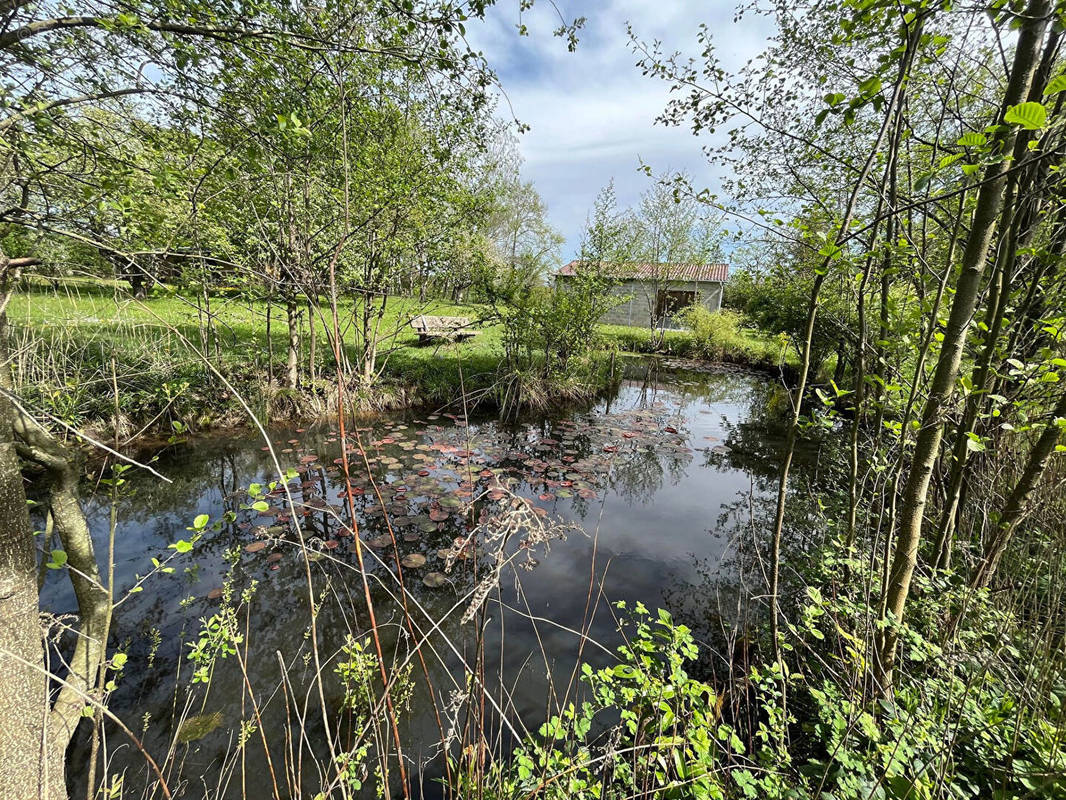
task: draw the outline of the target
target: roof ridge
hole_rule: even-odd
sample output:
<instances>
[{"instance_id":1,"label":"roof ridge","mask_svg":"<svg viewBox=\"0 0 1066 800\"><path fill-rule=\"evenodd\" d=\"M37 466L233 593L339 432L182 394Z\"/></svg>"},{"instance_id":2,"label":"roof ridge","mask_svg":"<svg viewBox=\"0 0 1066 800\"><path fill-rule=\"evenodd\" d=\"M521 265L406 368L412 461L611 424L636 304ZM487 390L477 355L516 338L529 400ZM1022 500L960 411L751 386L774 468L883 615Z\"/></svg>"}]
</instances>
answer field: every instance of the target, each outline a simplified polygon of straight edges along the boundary
<instances>
[{"instance_id":1,"label":"roof ridge","mask_svg":"<svg viewBox=\"0 0 1066 800\"><path fill-rule=\"evenodd\" d=\"M730 265L726 262L661 262L639 261L597 261L580 259L570 261L558 270L556 274L565 277L573 277L579 267L585 264L598 264L612 270L615 278L638 279L663 279L675 281L691 281L724 283L728 277Z\"/></svg>"}]
</instances>

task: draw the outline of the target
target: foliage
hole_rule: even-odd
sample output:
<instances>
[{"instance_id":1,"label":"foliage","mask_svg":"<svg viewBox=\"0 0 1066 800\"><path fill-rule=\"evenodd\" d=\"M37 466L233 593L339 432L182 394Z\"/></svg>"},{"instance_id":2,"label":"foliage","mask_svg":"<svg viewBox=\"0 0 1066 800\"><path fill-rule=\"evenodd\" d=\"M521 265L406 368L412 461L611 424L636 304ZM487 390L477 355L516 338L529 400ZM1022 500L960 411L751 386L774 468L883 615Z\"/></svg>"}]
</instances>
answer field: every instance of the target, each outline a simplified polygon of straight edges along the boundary
<instances>
[{"instance_id":1,"label":"foliage","mask_svg":"<svg viewBox=\"0 0 1066 800\"><path fill-rule=\"evenodd\" d=\"M694 305L681 310L677 316L678 321L692 332L696 353L701 357L713 360L725 360L728 355L736 354L741 358L747 357L754 361L758 354L748 351L749 339L742 334L740 314L726 310L713 313L701 305Z\"/></svg>"},{"instance_id":2,"label":"foliage","mask_svg":"<svg viewBox=\"0 0 1066 800\"><path fill-rule=\"evenodd\" d=\"M689 676L685 665L696 658L697 648L687 627L674 624L666 610L654 617L643 604L637 603L628 622L626 644L619 647L617 664L596 670L587 664L581 666L581 679L589 696L579 704L572 703L541 726L536 736L514 752L511 769L501 777L500 797L520 797L534 794L541 797L587 799L631 796L723 798L724 775L719 770L722 749L740 745L731 727L721 721L721 699L710 686ZM625 602L617 605L625 613Z\"/></svg>"}]
</instances>

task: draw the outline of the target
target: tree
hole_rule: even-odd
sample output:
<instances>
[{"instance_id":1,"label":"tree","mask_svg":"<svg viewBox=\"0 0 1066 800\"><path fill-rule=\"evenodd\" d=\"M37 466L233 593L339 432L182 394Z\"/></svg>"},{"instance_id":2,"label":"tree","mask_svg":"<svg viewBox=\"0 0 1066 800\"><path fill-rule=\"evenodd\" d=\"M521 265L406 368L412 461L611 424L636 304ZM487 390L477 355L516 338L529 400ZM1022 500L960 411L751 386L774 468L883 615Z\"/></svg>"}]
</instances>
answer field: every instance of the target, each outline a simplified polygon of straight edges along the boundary
<instances>
[{"instance_id":1,"label":"tree","mask_svg":"<svg viewBox=\"0 0 1066 800\"><path fill-rule=\"evenodd\" d=\"M288 382L294 381L291 302L315 260L306 253L319 231L294 224L322 218L306 214L291 178L306 161L298 109L287 106L307 88L298 82L312 72L277 68L295 56L321 70L345 68L343 75L322 71L313 91L327 85L341 94L340 112L325 119L345 123L366 107L390 139L374 142L366 134L361 155L393 168L384 192L367 181L361 220L351 217L353 153L314 151L317 211L333 208L332 258L351 247L360 222L371 237L361 256L376 275L356 287L369 301L378 290L377 268L398 265L409 251L416 218L409 203L417 172L384 148L398 143L423 166L435 164L438 181L457 136L425 135L427 127L402 116L429 107L482 114L493 77L481 57L463 44L461 23L492 5L484 0L459 8L448 2L364 3L319 10L256 2L237 11L222 3L118 4L103 0L74 7L50 2L6 4L0 40L4 95L0 105L0 243L0 313L24 270L38 268L60 241L82 248L130 279L136 294L177 264L199 285L207 327L212 321L209 286L220 276L253 267L284 288L290 319ZM6 399L0 404L0 524L4 537L0 571L0 663L0 699L18 718L0 737L0 795L64 797L64 753L86 704L100 704L96 690L106 672L106 619L111 610L76 494L81 471L76 451L14 399L6 373L0 383ZM49 556L56 567L68 566L80 610L71 670L52 699L48 695L32 564L34 553L19 465L35 464L38 484L63 544L62 556ZM391 108L382 82L363 98L342 94L360 83L354 65L376 74L395 74L398 63L406 81L420 74L421 83L402 86L413 105ZM276 100L292 127L282 132L281 120L259 118L255 100L284 84ZM226 173L224 167L270 153L262 172ZM372 369L374 346L364 329L364 369ZM242 186L254 195L209 193ZM417 193L421 207L440 194ZM212 338L203 326L203 357ZM388 239L403 223L406 238ZM323 136L344 127L322 125ZM563 28L573 38L578 23ZM258 213L255 226L240 226Z\"/></svg>"}]
</instances>

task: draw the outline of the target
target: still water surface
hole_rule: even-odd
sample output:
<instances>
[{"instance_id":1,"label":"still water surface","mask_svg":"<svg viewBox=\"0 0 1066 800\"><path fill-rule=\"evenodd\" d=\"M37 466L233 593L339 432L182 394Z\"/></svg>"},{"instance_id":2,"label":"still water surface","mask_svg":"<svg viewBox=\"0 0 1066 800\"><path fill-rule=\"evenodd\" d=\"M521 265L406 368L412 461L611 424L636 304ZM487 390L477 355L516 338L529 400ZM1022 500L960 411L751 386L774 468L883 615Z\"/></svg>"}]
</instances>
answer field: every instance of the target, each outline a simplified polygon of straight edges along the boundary
<instances>
[{"instance_id":1,"label":"still water surface","mask_svg":"<svg viewBox=\"0 0 1066 800\"><path fill-rule=\"evenodd\" d=\"M548 696L563 693L578 655L598 666L619 641L613 601L641 601L689 625L706 645L702 668L712 675L724 666L714 643L742 626L764 589L759 555L766 550L768 512L784 439L781 390L766 378L735 371L649 372L624 382L615 396L586 411L509 424L483 419L464 423L444 414L408 413L365 423L350 440L353 502L386 653L409 654L410 637L398 604L393 536L410 566L403 571L413 617L425 628L431 619L441 625L426 656L442 714L463 683L463 662L473 663L474 625L485 625L486 681L516 730L543 721ZM300 471L288 485L293 499L273 492L266 514L250 509L249 483L269 484L278 474L260 436L229 433L194 439L161 451L153 465L173 483L133 475L114 504L116 591L120 598L160 559L175 554L167 545L187 537L196 515L234 518L207 532L190 553L172 557L173 574L152 576L117 608L111 642L130 657L111 706L160 762L165 760L184 715L213 714L211 732L174 750L168 781L175 795L241 797L273 794L258 733L245 754L245 771L231 758L242 720L253 717L238 658L218 661L210 685L189 685L188 641L198 638L202 620L218 611L223 586L238 594L255 583L255 593L239 614L247 632L246 679L254 688L284 796L285 735L299 737L299 707L306 705L305 791L321 785L310 752L325 753L308 633L308 569L322 609L316 621L321 657L329 663L349 637L363 635L369 623L348 518L337 430L324 425L270 431L280 465ZM424 763L441 733L417 662L410 711L403 716L405 756ZM144 785L144 759L112 728L106 740L111 773L127 768L127 786ZM99 557L106 554L113 500L100 488L86 506ZM73 610L67 577L55 571L44 588L44 607ZM552 536L540 544L525 525L504 541L493 540L512 517L517 496L526 519ZM73 796L83 796L88 747L82 740L76 743L69 777ZM474 620L462 622L478 586L498 569L499 577ZM816 472L817 452L807 446L795 467L798 491ZM326 706L340 725L341 690L327 662ZM315 560L304 562L296 522ZM420 772L431 777L440 766L429 762ZM481 544L473 559L472 530Z\"/></svg>"}]
</instances>

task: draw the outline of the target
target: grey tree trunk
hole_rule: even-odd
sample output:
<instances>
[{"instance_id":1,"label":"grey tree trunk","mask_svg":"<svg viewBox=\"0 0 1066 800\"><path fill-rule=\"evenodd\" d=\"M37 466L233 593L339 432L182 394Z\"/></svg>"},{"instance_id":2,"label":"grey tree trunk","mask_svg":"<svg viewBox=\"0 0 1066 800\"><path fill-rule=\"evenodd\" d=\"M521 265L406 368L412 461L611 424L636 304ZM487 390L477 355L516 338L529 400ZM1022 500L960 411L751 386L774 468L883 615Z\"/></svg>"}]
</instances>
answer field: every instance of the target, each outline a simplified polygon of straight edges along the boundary
<instances>
[{"instance_id":1,"label":"grey tree trunk","mask_svg":"<svg viewBox=\"0 0 1066 800\"><path fill-rule=\"evenodd\" d=\"M286 372L286 387L291 390L297 390L299 382L299 352L300 348L299 309L295 299L289 299L286 305L286 311L288 335L288 342Z\"/></svg>"},{"instance_id":2,"label":"grey tree trunk","mask_svg":"<svg viewBox=\"0 0 1066 800\"><path fill-rule=\"evenodd\" d=\"M1044 473L1048 462L1062 436L1062 430L1056 423L1056 418L1066 417L1066 393L1059 398L1051 414L1051 418L1031 451L1021 475L1007 500L994 532L986 545L982 560L971 580L971 588L985 588L995 573L999 563L1015 531L1027 512L1027 501Z\"/></svg>"},{"instance_id":3,"label":"grey tree trunk","mask_svg":"<svg viewBox=\"0 0 1066 800\"><path fill-rule=\"evenodd\" d=\"M49 709L44 670L44 654L39 616L35 553L22 477L14 443L11 404L0 396L0 703L5 711L0 735L0 798L65 797L65 779L62 760L55 759L48 738Z\"/></svg>"},{"instance_id":4,"label":"grey tree trunk","mask_svg":"<svg viewBox=\"0 0 1066 800\"><path fill-rule=\"evenodd\" d=\"M990 247L1002 209L1008 166L1007 156L1013 151L1016 131L1002 122L1002 110L1000 122L1004 131L996 140L998 160L986 167L983 178L939 357L925 403L902 499L897 537L890 568L886 598L886 615L897 622L902 621L917 558L932 472L941 447L947 407L953 395L970 324L974 314ZM1049 0L1031 0L1025 13L1004 98L1004 108L1020 103L1028 94L1037 65L1050 9ZM886 625L878 635L874 662L874 677L881 690L887 692L892 684L898 634L892 625Z\"/></svg>"}]
</instances>

